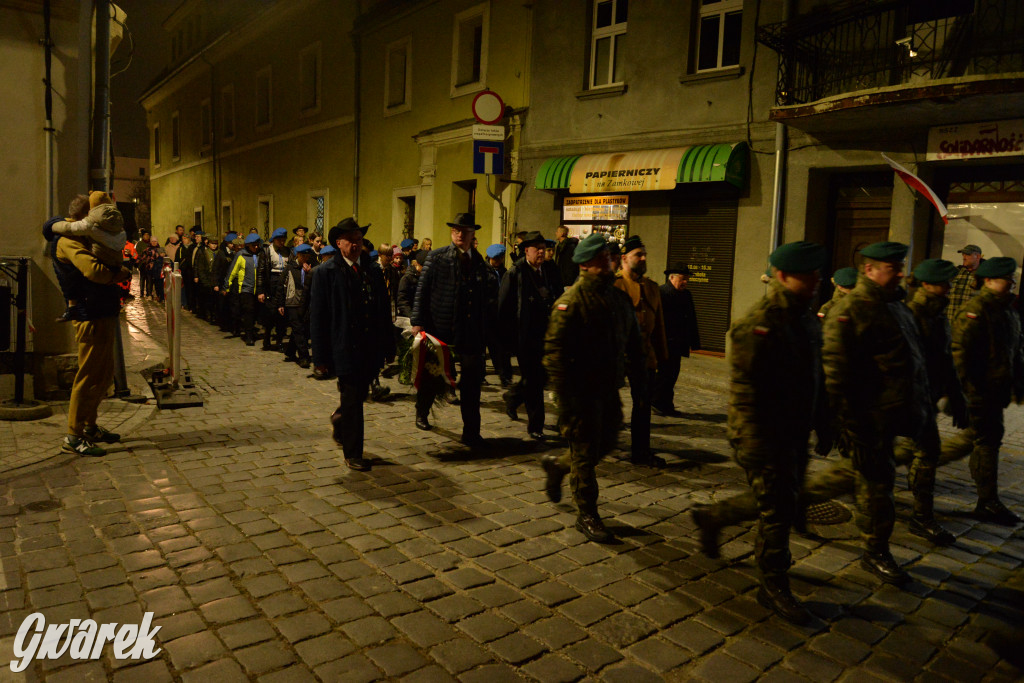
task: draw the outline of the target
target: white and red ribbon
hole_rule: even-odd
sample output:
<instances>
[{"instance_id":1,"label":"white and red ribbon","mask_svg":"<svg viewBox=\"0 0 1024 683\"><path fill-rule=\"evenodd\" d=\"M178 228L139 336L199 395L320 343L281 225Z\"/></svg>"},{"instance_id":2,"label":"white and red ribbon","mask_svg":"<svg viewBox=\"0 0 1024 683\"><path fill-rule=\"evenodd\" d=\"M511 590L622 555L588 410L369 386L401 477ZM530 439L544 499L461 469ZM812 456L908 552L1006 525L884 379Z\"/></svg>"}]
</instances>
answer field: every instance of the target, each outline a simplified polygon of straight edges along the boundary
<instances>
[{"instance_id":1,"label":"white and red ribbon","mask_svg":"<svg viewBox=\"0 0 1024 683\"><path fill-rule=\"evenodd\" d=\"M414 339L412 347L412 366L411 373L414 379L414 387L419 390L424 375L430 373L427 367L427 355L431 354L430 347L436 347L436 353L440 361L440 374L451 387L456 387L453 371L452 356L450 348L447 344L432 335L421 331Z\"/></svg>"}]
</instances>

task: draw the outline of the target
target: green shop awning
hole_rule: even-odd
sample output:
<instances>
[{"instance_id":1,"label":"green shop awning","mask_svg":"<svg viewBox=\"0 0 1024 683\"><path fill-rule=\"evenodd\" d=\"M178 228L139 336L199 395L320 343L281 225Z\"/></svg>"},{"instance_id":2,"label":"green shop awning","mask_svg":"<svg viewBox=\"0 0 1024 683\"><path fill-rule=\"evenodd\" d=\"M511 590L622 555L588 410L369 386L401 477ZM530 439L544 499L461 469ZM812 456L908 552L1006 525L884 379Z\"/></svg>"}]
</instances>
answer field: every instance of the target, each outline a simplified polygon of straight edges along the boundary
<instances>
[{"instance_id":1,"label":"green shop awning","mask_svg":"<svg viewBox=\"0 0 1024 683\"><path fill-rule=\"evenodd\" d=\"M648 191L653 190L671 190L679 183L727 182L741 189L746 183L748 152L746 143L704 145L624 152L556 157L545 160L537 174L534 187L545 190L567 189L572 193Z\"/></svg>"}]
</instances>

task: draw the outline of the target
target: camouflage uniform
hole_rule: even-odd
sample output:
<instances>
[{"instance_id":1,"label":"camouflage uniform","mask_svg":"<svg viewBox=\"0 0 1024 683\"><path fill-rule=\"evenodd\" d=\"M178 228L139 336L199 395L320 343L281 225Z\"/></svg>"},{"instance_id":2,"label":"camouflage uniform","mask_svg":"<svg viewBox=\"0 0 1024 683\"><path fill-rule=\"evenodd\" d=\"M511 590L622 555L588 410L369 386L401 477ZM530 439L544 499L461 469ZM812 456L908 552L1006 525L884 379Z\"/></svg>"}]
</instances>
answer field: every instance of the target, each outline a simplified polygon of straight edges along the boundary
<instances>
[{"instance_id":1,"label":"camouflage uniform","mask_svg":"<svg viewBox=\"0 0 1024 683\"><path fill-rule=\"evenodd\" d=\"M842 454L849 456L857 473L856 494L860 517L858 521L869 552L887 552L895 517L893 487L895 474L893 442L897 435L919 438L933 411L917 326L909 309L901 302L901 290L889 290L860 274L856 287L835 305L825 321L822 357L829 399L838 421ZM816 477L805 487L809 498L813 499L820 480Z\"/></svg>"},{"instance_id":2,"label":"camouflage uniform","mask_svg":"<svg viewBox=\"0 0 1024 683\"><path fill-rule=\"evenodd\" d=\"M952 331L952 357L967 400L969 427L943 443L939 464L944 464L970 454L970 470L977 487L979 501L989 501L998 499L998 457L1004 431L1003 410L1012 399L1024 396L1024 353L1021 342L1021 323L1013 307L1014 296L1000 295L987 288L983 289L963 307L954 320Z\"/></svg>"},{"instance_id":3,"label":"camouflage uniform","mask_svg":"<svg viewBox=\"0 0 1024 683\"><path fill-rule=\"evenodd\" d=\"M622 410L619 392L628 370L631 381L643 382L646 374L644 348L630 298L613 286L614 276L582 272L575 285L564 292L553 308L545 339L544 366L558 403L560 431L569 443L569 449L557 460L561 470L570 472L570 485L575 502L581 514L597 515L598 487L596 477L596 464L616 446L622 419Z\"/></svg>"},{"instance_id":4,"label":"camouflage uniform","mask_svg":"<svg viewBox=\"0 0 1024 683\"><path fill-rule=\"evenodd\" d=\"M745 469L751 490L707 509L707 520L718 527L760 517L755 553L765 583L784 583L791 563L789 535L797 510L797 496L807 459L807 448L820 378L820 327L810 310L776 280L771 280L765 296L747 315L734 323L729 333L731 342L730 361L731 376L728 427L736 461Z\"/></svg>"},{"instance_id":5,"label":"camouflage uniform","mask_svg":"<svg viewBox=\"0 0 1024 683\"><path fill-rule=\"evenodd\" d=\"M835 305L839 301L847 294L838 287L836 287L831 298L824 304L820 308L817 314L818 319L823 322L829 312Z\"/></svg>"}]
</instances>

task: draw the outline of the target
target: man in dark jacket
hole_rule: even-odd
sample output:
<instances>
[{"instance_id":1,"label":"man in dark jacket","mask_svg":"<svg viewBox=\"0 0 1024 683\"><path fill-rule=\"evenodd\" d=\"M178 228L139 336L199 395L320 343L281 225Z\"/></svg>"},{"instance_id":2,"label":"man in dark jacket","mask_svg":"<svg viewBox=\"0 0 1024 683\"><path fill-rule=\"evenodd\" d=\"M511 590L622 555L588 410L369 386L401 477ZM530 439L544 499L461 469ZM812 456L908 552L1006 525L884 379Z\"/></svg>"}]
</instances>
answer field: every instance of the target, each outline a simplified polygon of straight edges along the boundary
<instances>
[{"instance_id":1,"label":"man in dark jacket","mask_svg":"<svg viewBox=\"0 0 1024 683\"><path fill-rule=\"evenodd\" d=\"M262 349L268 351L282 348L287 323L284 316L279 313L271 300L283 274L290 255L290 249L284 245L288 235L286 228L276 228L272 234L270 243L264 246L260 252L256 275L256 286L257 300L262 306L264 336ZM272 333L277 339L272 347L271 341Z\"/></svg>"},{"instance_id":2,"label":"man in dark jacket","mask_svg":"<svg viewBox=\"0 0 1024 683\"><path fill-rule=\"evenodd\" d=\"M417 251L414 257L410 260L410 264L400 281L398 287L397 316L411 317L415 301L416 291L420 277L428 252Z\"/></svg>"},{"instance_id":3,"label":"man in dark jacket","mask_svg":"<svg viewBox=\"0 0 1024 683\"><path fill-rule=\"evenodd\" d=\"M485 251L486 260L492 272L492 285L489 289L490 293L487 305L485 326L486 346L496 373L499 377L501 387L512 387L512 379L511 355L505 343L498 313L498 294L502 280L508 269L504 266L506 250L504 244L492 244Z\"/></svg>"},{"instance_id":4,"label":"man in dark jacket","mask_svg":"<svg viewBox=\"0 0 1024 683\"><path fill-rule=\"evenodd\" d=\"M425 262L417 290L411 322L414 335L424 330L452 347L459 358L461 377L459 381L460 405L463 423L462 442L472 448L479 448L485 445L480 435L480 395L484 374L485 326L485 308L493 281L483 257L471 247L475 233L479 228L472 213L459 213L450 227L452 244L432 251ZM428 391L419 391L416 402L416 427L426 430L432 429L428 419L429 410L436 396Z\"/></svg>"},{"instance_id":5,"label":"man in dark jacket","mask_svg":"<svg viewBox=\"0 0 1024 683\"><path fill-rule=\"evenodd\" d=\"M352 218L347 218L329 230L328 239L339 251L334 257L313 270L310 295L310 314L313 363L322 375L337 374L340 403L331 418L334 438L342 447L347 464L352 470L367 471L371 465L363 456L363 404L366 399L370 383L384 365L395 356L395 345L388 293L380 270L371 266L368 256L363 254L362 238L369 226L361 226Z\"/></svg>"},{"instance_id":6,"label":"man in dark jacket","mask_svg":"<svg viewBox=\"0 0 1024 683\"><path fill-rule=\"evenodd\" d=\"M308 317L309 309L307 280L311 277L313 250L309 244L301 244L293 249L294 258L288 261L284 275L280 280L274 296L274 302L279 314L285 317L291 332L285 350L285 360L295 362L303 369L310 367L308 344Z\"/></svg>"},{"instance_id":7,"label":"man in dark jacket","mask_svg":"<svg viewBox=\"0 0 1024 683\"><path fill-rule=\"evenodd\" d=\"M544 341L553 304L563 291L561 274L557 266L545 260L545 238L537 231L526 234L521 246L525 255L511 266L502 280L498 301L498 315L502 338L508 350L518 357L521 379L504 395L508 416L517 420L517 407L525 402L527 411L527 430L531 438L542 440L545 417L544 404L544 390L546 375L543 365Z\"/></svg>"},{"instance_id":8,"label":"man in dark jacket","mask_svg":"<svg viewBox=\"0 0 1024 683\"><path fill-rule=\"evenodd\" d=\"M231 321L229 300L226 287L224 286L234 253L232 249L232 243L238 234L232 231L227 233L215 252L212 266L213 282L213 305L221 331L230 332L232 327Z\"/></svg>"},{"instance_id":9,"label":"man in dark jacket","mask_svg":"<svg viewBox=\"0 0 1024 683\"><path fill-rule=\"evenodd\" d=\"M692 295L687 288L690 272L685 263L679 262L665 271L669 281L660 288L667 346L667 358L659 363L652 398L652 410L657 414L677 417L680 413L674 407L674 387L679 375L681 357L689 357L690 351L700 349L700 341L695 310Z\"/></svg>"},{"instance_id":10,"label":"man in dark jacket","mask_svg":"<svg viewBox=\"0 0 1024 683\"><path fill-rule=\"evenodd\" d=\"M569 229L563 225L556 228L555 248L554 262L560 271L563 287L569 287L574 283L579 274L579 268L573 261L573 255L579 242L577 238L569 236Z\"/></svg>"}]
</instances>

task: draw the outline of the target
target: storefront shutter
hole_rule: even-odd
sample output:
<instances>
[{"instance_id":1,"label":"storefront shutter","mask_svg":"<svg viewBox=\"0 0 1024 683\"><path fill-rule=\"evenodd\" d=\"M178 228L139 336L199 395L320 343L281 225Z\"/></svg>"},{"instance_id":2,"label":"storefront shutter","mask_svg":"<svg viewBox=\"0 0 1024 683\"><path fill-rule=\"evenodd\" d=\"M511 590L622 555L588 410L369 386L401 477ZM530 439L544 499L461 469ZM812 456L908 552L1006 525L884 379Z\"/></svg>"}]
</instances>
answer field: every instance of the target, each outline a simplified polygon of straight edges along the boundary
<instances>
[{"instance_id":1,"label":"storefront shutter","mask_svg":"<svg viewBox=\"0 0 1024 683\"><path fill-rule=\"evenodd\" d=\"M680 193L674 198L670 211L670 225L668 265L681 261L688 265L692 273L688 286L693 295L703 350L724 352L726 335L730 324L730 316L738 200L734 198L714 199L697 199L691 195Z\"/></svg>"}]
</instances>

